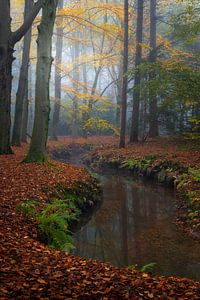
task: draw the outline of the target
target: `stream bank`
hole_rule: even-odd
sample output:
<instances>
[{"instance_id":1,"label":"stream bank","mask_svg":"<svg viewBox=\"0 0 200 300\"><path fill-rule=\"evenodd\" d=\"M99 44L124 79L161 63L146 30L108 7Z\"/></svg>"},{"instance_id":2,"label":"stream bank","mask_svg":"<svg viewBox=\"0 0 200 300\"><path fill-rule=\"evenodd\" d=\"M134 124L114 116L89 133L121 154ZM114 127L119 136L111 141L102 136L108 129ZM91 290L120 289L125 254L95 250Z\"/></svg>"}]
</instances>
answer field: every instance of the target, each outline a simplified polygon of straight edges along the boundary
<instances>
[{"instance_id":1,"label":"stream bank","mask_svg":"<svg viewBox=\"0 0 200 300\"><path fill-rule=\"evenodd\" d=\"M75 234L75 242L76 250L73 252L80 257L98 259L105 262L110 262L117 266L129 266L137 263L139 268L151 262L155 263L154 270L155 274L168 276L173 275L196 279L200 278L200 267L199 244L185 235L173 224L176 198L174 189L162 185L173 187L173 178L166 176L164 167L151 170L148 169L147 161L143 161L132 168L128 168L126 164L116 164L115 161L111 163L106 161L101 157L101 164L96 164L96 160L92 161L93 170L100 172L98 176L102 186L103 192L103 203L99 210L94 214L90 222L82 227L81 231ZM90 163L92 145L85 145L81 148L80 145L70 145L66 148L53 151L54 158L80 165L85 161Z\"/></svg>"},{"instance_id":2,"label":"stream bank","mask_svg":"<svg viewBox=\"0 0 200 300\"><path fill-rule=\"evenodd\" d=\"M158 181L164 185L169 186L174 188L177 194L176 205L176 223L184 232L193 238L200 241L200 178L199 176L200 170L198 166L200 163L199 153L197 151L191 152L182 152L178 149L177 153L172 147L168 149L168 154L166 154L166 148L164 153L160 144L157 150L154 144L154 149L148 145L137 145L124 149L120 149L112 145L98 145L86 142L87 143L78 143L63 145L60 147L54 147L52 150L52 155L61 161L69 159L71 156L75 158L74 163L83 164L83 162L95 171L102 170L104 171L112 169L117 170L122 170L128 173L128 174L137 175ZM178 157L178 152L182 156Z\"/></svg>"}]
</instances>

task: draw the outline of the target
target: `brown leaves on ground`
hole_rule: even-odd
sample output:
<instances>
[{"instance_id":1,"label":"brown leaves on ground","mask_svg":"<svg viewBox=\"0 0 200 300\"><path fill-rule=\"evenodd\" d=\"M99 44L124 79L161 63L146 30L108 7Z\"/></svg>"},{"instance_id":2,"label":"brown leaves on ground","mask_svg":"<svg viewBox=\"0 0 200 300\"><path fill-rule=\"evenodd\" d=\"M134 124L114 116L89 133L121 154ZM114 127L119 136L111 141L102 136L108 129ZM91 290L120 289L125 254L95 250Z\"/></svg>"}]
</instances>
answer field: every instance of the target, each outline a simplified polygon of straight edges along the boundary
<instances>
[{"instance_id":1,"label":"brown leaves on ground","mask_svg":"<svg viewBox=\"0 0 200 300\"><path fill-rule=\"evenodd\" d=\"M48 248L37 241L34 237L37 237L37 231L34 225L27 222L21 214L16 211L16 205L24 200L32 198L45 202L49 195L56 190L59 183L63 184L67 187L72 187L78 180L87 181L90 179L84 169L56 162L52 164L27 164L21 163L25 149L14 149L16 154L4 156L0 156L0 204L1 208L0 225L0 299L120 299L199 299L200 295L200 284L188 279L153 277L149 274L137 272L126 268L122 269L116 268L106 264L91 260L86 260Z\"/></svg>"}]
</instances>

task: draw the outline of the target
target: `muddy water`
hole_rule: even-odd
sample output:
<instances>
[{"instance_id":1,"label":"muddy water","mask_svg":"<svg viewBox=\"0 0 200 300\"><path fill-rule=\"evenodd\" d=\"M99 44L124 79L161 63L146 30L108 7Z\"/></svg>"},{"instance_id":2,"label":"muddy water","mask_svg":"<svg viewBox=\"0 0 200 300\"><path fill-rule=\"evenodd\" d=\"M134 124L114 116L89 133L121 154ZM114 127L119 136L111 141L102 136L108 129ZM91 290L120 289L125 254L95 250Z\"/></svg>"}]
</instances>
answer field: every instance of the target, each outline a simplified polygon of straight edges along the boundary
<instances>
[{"instance_id":1,"label":"muddy water","mask_svg":"<svg viewBox=\"0 0 200 300\"><path fill-rule=\"evenodd\" d=\"M173 221L175 196L172 190L159 185L153 182L130 178L119 175L106 175L99 177L103 187L103 202L101 207L93 216L89 223L82 228L79 232L74 235L76 249L74 253L82 257L97 259L103 261L109 262L117 266L126 266L138 264L138 268L144 265L152 262L156 263L154 273L162 275L173 275L197 279L200 279L200 244L196 242L179 231Z\"/></svg>"}]
</instances>

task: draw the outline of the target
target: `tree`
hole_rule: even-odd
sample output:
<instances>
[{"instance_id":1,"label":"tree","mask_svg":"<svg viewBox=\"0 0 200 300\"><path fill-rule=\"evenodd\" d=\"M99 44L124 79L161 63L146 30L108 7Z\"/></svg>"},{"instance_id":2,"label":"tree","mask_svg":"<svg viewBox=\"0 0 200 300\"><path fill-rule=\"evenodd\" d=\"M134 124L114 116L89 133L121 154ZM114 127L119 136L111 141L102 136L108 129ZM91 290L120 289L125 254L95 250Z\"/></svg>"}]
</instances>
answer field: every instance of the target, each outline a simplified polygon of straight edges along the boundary
<instances>
[{"instance_id":1,"label":"tree","mask_svg":"<svg viewBox=\"0 0 200 300\"><path fill-rule=\"evenodd\" d=\"M137 69L141 63L142 59L142 48L141 43L142 45L143 31L143 14L144 0L138 0L137 3L137 18L136 39L136 44L135 65L135 69L136 69L134 81L133 100L132 120L131 127L130 138L130 142L134 142L138 141L139 121L139 114L140 94L140 88L141 76L138 69Z\"/></svg>"},{"instance_id":2,"label":"tree","mask_svg":"<svg viewBox=\"0 0 200 300\"><path fill-rule=\"evenodd\" d=\"M127 103L127 79L128 59L128 30L129 10L129 5L128 0L125 0L124 3L124 44L123 63L123 74L122 91L121 110L121 119L120 138L119 147L122 148L126 147L125 146L126 128L126 123Z\"/></svg>"},{"instance_id":3,"label":"tree","mask_svg":"<svg viewBox=\"0 0 200 300\"><path fill-rule=\"evenodd\" d=\"M19 146L21 146L22 137L23 123L23 119L28 118L25 115L27 111L27 103L25 101L29 102L26 96L28 88L28 77L29 57L30 53L31 37L31 28L30 28L24 37L22 60L22 62L20 72L18 88L16 96L15 114L13 130L12 139L12 145ZM27 16L33 5L33 1L31 0L29 0L25 1L24 16L25 20Z\"/></svg>"},{"instance_id":4,"label":"tree","mask_svg":"<svg viewBox=\"0 0 200 300\"><path fill-rule=\"evenodd\" d=\"M150 3L150 49L151 47L149 58L149 62L152 64L156 62L157 54L156 32L157 30L157 21L156 12L157 0L151 0ZM157 137L158 135L158 121L157 100L157 96L155 92L152 88L150 88L149 95L149 136L152 137ZM155 72L151 71L149 75L149 81L153 80L156 75Z\"/></svg>"},{"instance_id":5,"label":"tree","mask_svg":"<svg viewBox=\"0 0 200 300\"><path fill-rule=\"evenodd\" d=\"M10 0L0 0L0 57L0 117L0 154L8 154L12 153L10 145L10 127L11 123L10 116L11 94L12 74L12 69L14 46L26 33L29 29L42 6L44 0L38 0L33 6L27 17L25 19L23 24L14 32L11 31Z\"/></svg>"},{"instance_id":6,"label":"tree","mask_svg":"<svg viewBox=\"0 0 200 300\"><path fill-rule=\"evenodd\" d=\"M57 140L58 128L60 112L61 94L61 79L62 81L61 74L61 68L60 68L62 61L63 38L63 30L62 19L57 26L56 33L57 37L56 38L56 48L55 67L55 99L53 112L52 127L52 139ZM58 3L58 8L61 9L63 8L63 0L59 0Z\"/></svg>"},{"instance_id":7,"label":"tree","mask_svg":"<svg viewBox=\"0 0 200 300\"><path fill-rule=\"evenodd\" d=\"M35 116L33 130L30 147L25 162L44 162L46 159L46 147L48 132L49 117L50 109L49 88L49 84L52 61L53 61L51 54L52 50L52 37L56 14L56 10L58 1L56 0L46 0L42 8L42 17L40 25L38 27L37 52L36 80L35 97Z\"/></svg>"}]
</instances>

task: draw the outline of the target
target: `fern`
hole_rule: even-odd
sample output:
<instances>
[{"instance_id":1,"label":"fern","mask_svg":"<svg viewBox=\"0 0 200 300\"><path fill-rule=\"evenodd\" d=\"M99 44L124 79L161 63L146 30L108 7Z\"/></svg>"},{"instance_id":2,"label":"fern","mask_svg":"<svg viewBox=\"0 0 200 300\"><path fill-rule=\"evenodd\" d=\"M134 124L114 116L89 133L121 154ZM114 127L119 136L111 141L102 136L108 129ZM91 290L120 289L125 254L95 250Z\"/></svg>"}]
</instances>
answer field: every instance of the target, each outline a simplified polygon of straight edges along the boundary
<instances>
[{"instance_id":1,"label":"fern","mask_svg":"<svg viewBox=\"0 0 200 300\"><path fill-rule=\"evenodd\" d=\"M147 264L143 266L142 265L141 272L148 272L153 271L154 268L156 264L155 262L152 262Z\"/></svg>"},{"instance_id":2,"label":"fern","mask_svg":"<svg viewBox=\"0 0 200 300\"><path fill-rule=\"evenodd\" d=\"M48 243L50 247L56 248L64 251L68 251L74 248L71 233L68 228L68 225L73 221L78 219L80 212L77 208L75 204L77 201L77 197L72 194L68 194L64 200L54 200L52 203L48 204L46 208L42 211L40 211L38 203L36 200L29 200L17 206L17 210L23 212L26 217L32 217L39 222L38 226L42 234L44 241Z\"/></svg>"},{"instance_id":3,"label":"fern","mask_svg":"<svg viewBox=\"0 0 200 300\"><path fill-rule=\"evenodd\" d=\"M196 182L200 182L200 169L190 168L189 167L188 171L193 177Z\"/></svg>"},{"instance_id":4,"label":"fern","mask_svg":"<svg viewBox=\"0 0 200 300\"><path fill-rule=\"evenodd\" d=\"M35 200L32 199L28 200L18 205L17 205L16 209L21 212L27 217L34 217L36 215L37 211L38 202Z\"/></svg>"},{"instance_id":5,"label":"fern","mask_svg":"<svg viewBox=\"0 0 200 300\"><path fill-rule=\"evenodd\" d=\"M122 162L120 168L124 168L133 169L137 168L140 169L145 169L149 167L156 158L155 156L148 156L146 157L144 158L146 159L132 159L126 160Z\"/></svg>"},{"instance_id":6,"label":"fern","mask_svg":"<svg viewBox=\"0 0 200 300\"><path fill-rule=\"evenodd\" d=\"M128 159L130 160L126 160L121 163L120 168L124 168L133 169L138 166L139 161L138 160L134 160Z\"/></svg>"},{"instance_id":7,"label":"fern","mask_svg":"<svg viewBox=\"0 0 200 300\"><path fill-rule=\"evenodd\" d=\"M74 248L72 238L68 229L68 223L73 220L77 220L79 214L79 210L75 208L75 204L67 199L63 200L55 200L50 204L39 214L37 218L39 221L39 227L48 243L50 247L57 248L61 250L68 251Z\"/></svg>"}]
</instances>

